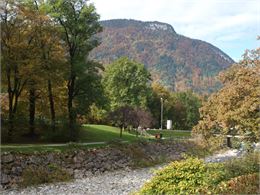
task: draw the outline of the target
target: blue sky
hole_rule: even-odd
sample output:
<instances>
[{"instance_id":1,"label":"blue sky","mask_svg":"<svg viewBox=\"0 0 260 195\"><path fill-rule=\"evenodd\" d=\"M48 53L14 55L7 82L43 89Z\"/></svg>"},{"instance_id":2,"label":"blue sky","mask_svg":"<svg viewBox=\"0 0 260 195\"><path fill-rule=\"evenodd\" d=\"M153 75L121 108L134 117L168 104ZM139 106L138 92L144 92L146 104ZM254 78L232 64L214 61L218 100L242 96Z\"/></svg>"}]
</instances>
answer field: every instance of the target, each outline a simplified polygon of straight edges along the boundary
<instances>
[{"instance_id":1,"label":"blue sky","mask_svg":"<svg viewBox=\"0 0 260 195\"><path fill-rule=\"evenodd\" d=\"M253 49L259 46L260 41L256 41L257 35L260 35L260 0L127 0L89 0L93 2L102 20L123 18L124 19L133 19L145 21L158 21L168 23L172 25L177 33L190 37L206 41L218 47L236 61L240 59L245 49Z\"/></svg>"}]
</instances>

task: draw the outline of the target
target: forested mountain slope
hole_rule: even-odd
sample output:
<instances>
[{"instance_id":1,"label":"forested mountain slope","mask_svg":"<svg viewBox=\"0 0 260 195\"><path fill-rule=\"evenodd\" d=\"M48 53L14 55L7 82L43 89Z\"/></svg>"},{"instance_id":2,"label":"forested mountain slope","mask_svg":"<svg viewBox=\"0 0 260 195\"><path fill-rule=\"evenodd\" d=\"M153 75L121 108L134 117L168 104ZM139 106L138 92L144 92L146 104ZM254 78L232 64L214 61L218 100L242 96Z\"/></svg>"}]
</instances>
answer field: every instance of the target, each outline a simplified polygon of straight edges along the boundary
<instances>
[{"instance_id":1,"label":"forested mountain slope","mask_svg":"<svg viewBox=\"0 0 260 195\"><path fill-rule=\"evenodd\" d=\"M142 63L148 68L152 75L153 80L159 82L173 91L181 91L189 89L201 93L207 93L215 90L219 87L219 83L216 80L215 76L221 71L235 62L226 54L216 47L206 42L190 38L177 34L171 25L159 22L145 22L133 20L119 19L112 20L102 21L101 23L104 28L102 33L99 34L101 43L90 55L93 58L106 64L110 63L119 57L125 56Z\"/></svg>"}]
</instances>

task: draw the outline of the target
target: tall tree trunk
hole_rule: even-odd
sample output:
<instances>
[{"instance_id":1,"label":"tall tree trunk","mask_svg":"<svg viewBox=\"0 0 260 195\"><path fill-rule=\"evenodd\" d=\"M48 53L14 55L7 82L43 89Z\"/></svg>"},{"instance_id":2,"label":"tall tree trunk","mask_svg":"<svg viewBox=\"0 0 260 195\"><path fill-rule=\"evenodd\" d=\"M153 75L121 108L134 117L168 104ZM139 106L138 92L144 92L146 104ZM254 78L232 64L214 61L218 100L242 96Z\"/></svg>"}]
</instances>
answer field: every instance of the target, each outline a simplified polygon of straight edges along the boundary
<instances>
[{"instance_id":1,"label":"tall tree trunk","mask_svg":"<svg viewBox=\"0 0 260 195\"><path fill-rule=\"evenodd\" d=\"M17 77L18 72L15 68L14 73L12 78L11 76L11 69L8 67L6 71L7 83L7 87L9 104L8 123L8 139L11 141L12 136L14 128L14 123L15 115L17 108L18 103L18 99L21 93L26 82L27 81L22 82L22 84L21 85L21 80ZM13 82L13 87L12 88L12 84ZM12 79L13 81L12 83L11 81Z\"/></svg>"},{"instance_id":2,"label":"tall tree trunk","mask_svg":"<svg viewBox=\"0 0 260 195\"><path fill-rule=\"evenodd\" d=\"M9 102L9 107L8 122L9 123L8 130L8 139L11 141L13 131L14 127L14 123L13 125L14 122L13 119L14 121L13 105L12 101L13 103L12 93L9 92L9 91L8 89Z\"/></svg>"},{"instance_id":3,"label":"tall tree trunk","mask_svg":"<svg viewBox=\"0 0 260 195\"><path fill-rule=\"evenodd\" d=\"M120 138L122 138L122 132L124 127L122 126L120 129Z\"/></svg>"},{"instance_id":4,"label":"tall tree trunk","mask_svg":"<svg viewBox=\"0 0 260 195\"><path fill-rule=\"evenodd\" d=\"M6 73L8 84L8 92L9 106L8 123L9 123L8 130L8 139L11 140L13 131L13 121L14 117L13 108L13 99L14 95L11 85L11 70L8 68L7 67Z\"/></svg>"},{"instance_id":5,"label":"tall tree trunk","mask_svg":"<svg viewBox=\"0 0 260 195\"><path fill-rule=\"evenodd\" d=\"M9 141L11 141L14 128L14 119L15 115L18 102L18 99L19 95L12 93L8 93L9 97L9 108L8 121L9 125L8 130L8 137Z\"/></svg>"},{"instance_id":6,"label":"tall tree trunk","mask_svg":"<svg viewBox=\"0 0 260 195\"><path fill-rule=\"evenodd\" d=\"M48 87L49 103L50 107L51 121L51 126L53 131L55 131L55 121L56 123L55 118L55 112L54 101L52 91L52 84L50 78L48 81Z\"/></svg>"},{"instance_id":7,"label":"tall tree trunk","mask_svg":"<svg viewBox=\"0 0 260 195\"><path fill-rule=\"evenodd\" d=\"M76 76L71 76L71 78L68 82L68 105L67 103L68 109L69 126L70 130L70 136L73 142L75 139L75 134L74 130L75 122L75 116L73 108L74 91L75 77Z\"/></svg>"},{"instance_id":8,"label":"tall tree trunk","mask_svg":"<svg viewBox=\"0 0 260 195\"><path fill-rule=\"evenodd\" d=\"M29 91L29 123L30 131L30 135L34 135L35 133L35 106L36 96L34 87L32 87Z\"/></svg>"}]
</instances>

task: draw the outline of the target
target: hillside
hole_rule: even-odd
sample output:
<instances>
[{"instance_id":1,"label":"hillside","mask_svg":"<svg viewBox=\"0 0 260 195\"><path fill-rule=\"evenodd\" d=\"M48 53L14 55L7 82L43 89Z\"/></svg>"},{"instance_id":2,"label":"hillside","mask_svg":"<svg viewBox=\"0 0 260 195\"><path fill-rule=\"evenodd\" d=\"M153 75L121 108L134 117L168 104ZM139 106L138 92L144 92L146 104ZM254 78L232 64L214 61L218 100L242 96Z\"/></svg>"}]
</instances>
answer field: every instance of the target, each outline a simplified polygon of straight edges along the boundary
<instances>
[{"instance_id":1,"label":"hillside","mask_svg":"<svg viewBox=\"0 0 260 195\"><path fill-rule=\"evenodd\" d=\"M127 56L132 59L142 63L148 68L152 75L153 80L159 82L173 91L181 91L191 89L200 93L211 92L219 87L215 77L220 71L228 67L234 62L231 58L216 47L206 42L193 39L177 34L171 25L159 22L144 22L133 20L118 19L114 20L101 21L104 28L102 33L99 34L101 42L101 45L95 49L93 51L90 55L92 58L107 64L122 56Z\"/></svg>"}]
</instances>

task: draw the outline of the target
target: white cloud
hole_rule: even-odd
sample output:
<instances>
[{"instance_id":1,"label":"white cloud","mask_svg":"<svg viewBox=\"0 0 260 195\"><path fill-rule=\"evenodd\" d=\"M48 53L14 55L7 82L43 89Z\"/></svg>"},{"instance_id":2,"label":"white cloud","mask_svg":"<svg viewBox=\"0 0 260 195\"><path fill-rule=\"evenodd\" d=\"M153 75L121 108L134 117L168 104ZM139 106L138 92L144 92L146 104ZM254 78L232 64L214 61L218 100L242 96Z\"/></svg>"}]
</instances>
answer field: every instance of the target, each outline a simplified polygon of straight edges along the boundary
<instances>
[{"instance_id":1,"label":"white cloud","mask_svg":"<svg viewBox=\"0 0 260 195\"><path fill-rule=\"evenodd\" d=\"M226 46L228 42L233 43L233 41L242 41L247 37L255 39L260 33L260 1L256 0L133 0L129 1L123 0L90 0L95 4L97 11L101 16L101 20L123 18L130 19L134 19L146 21L158 21L168 23L172 25L177 33L193 38L201 39L210 42L224 50L226 49L221 46L224 41ZM240 50L242 51L248 46L246 45ZM247 40L246 44L250 44ZM255 40L250 41L255 43Z\"/></svg>"}]
</instances>

